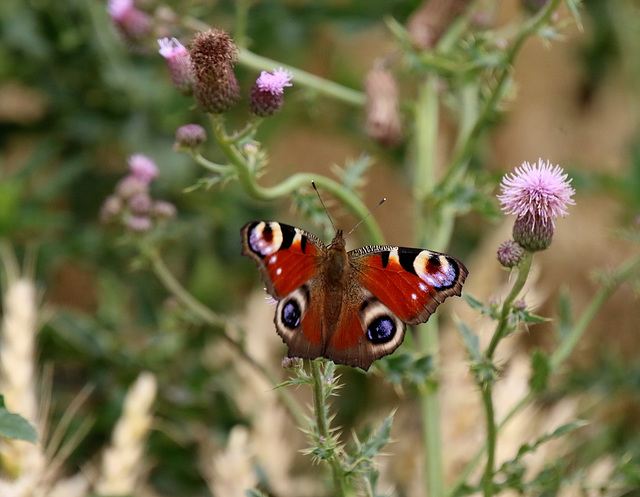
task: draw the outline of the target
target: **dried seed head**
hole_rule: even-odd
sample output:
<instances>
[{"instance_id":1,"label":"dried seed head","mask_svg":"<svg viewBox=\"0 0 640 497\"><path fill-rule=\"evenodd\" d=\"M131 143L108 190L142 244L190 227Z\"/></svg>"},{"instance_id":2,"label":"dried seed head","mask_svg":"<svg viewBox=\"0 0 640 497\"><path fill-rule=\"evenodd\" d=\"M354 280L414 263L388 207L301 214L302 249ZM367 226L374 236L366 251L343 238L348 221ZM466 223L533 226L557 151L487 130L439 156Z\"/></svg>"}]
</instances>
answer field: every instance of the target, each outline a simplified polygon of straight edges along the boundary
<instances>
[{"instance_id":1,"label":"dried seed head","mask_svg":"<svg viewBox=\"0 0 640 497\"><path fill-rule=\"evenodd\" d=\"M381 62L377 61L366 77L365 84L365 90L367 99L366 114L366 133L384 146L396 146L402 138L402 124L399 109L399 94L396 81L391 72Z\"/></svg>"},{"instance_id":2,"label":"dried seed head","mask_svg":"<svg viewBox=\"0 0 640 497\"><path fill-rule=\"evenodd\" d=\"M216 114L225 112L231 108L240 97L240 89L233 70L233 65L237 58L237 49L228 33L217 29L213 29L203 33L197 34L192 44L190 54L195 81L193 91L194 96L205 112Z\"/></svg>"}]
</instances>

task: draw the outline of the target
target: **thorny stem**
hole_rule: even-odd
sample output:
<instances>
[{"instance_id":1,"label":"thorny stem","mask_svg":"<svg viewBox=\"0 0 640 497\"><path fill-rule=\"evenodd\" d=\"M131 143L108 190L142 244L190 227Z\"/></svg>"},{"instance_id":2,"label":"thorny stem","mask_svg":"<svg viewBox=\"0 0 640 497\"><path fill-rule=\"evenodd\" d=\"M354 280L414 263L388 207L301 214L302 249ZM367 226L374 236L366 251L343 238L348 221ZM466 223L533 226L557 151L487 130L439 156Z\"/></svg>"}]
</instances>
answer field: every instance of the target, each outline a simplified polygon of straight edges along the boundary
<instances>
[{"instance_id":1,"label":"thorny stem","mask_svg":"<svg viewBox=\"0 0 640 497\"><path fill-rule=\"evenodd\" d=\"M291 176L277 185L270 187L263 187L257 183L256 174L235 144L227 136L225 132L222 119L218 116L212 116L212 124L218 144L227 157L237 173L240 182L247 192L256 199L268 201L278 199L310 186L312 181L322 190L334 196L356 217L363 219L369 211L365 205L350 191L337 182L323 176L307 173L298 173ZM383 244L383 236L378 225L373 217L369 216L362 222L368 231L369 239L372 243Z\"/></svg>"},{"instance_id":2,"label":"thorny stem","mask_svg":"<svg viewBox=\"0 0 640 497\"><path fill-rule=\"evenodd\" d=\"M428 237L437 236L440 225L435 218L438 213L431 212L427 213L427 200L432 193L436 183L436 148L439 111L437 87L437 76L428 75L421 83L416 106L416 146L414 197L416 216L416 238L417 246L425 246ZM432 497L441 497L444 488L443 479L442 450L440 428L440 406L438 388L427 388L422 394L421 404L422 408L424 451L425 455L424 466L426 478L427 494ZM434 367L438 368L437 361L439 344L437 316L433 315L426 324L420 327L421 338L418 342L422 354L431 355L434 359ZM440 251L443 247L432 247Z\"/></svg>"},{"instance_id":3,"label":"thorny stem","mask_svg":"<svg viewBox=\"0 0 640 497\"><path fill-rule=\"evenodd\" d=\"M489 378L481 385L482 391L482 399L485 413L487 432L486 446L487 454L486 464L482 482L484 497L491 497L494 492L494 465L498 430L496 426L492 394L494 378ZM509 321L512 313L514 300L518 297L525 284L529 274L533 258L533 253L527 252L518 267L518 276L510 292L503 302L501 313L496 330L485 353L486 361L491 362L497 346L504 336L509 328Z\"/></svg>"},{"instance_id":4,"label":"thorny stem","mask_svg":"<svg viewBox=\"0 0 640 497\"><path fill-rule=\"evenodd\" d=\"M518 275L513 287L503 302L501 312L496 330L492 337L491 341L485 353L486 358L490 360L492 359L498 344L504 337L509 327L509 321L512 311L512 304L517 297L524 286L528 277L530 271L533 258L533 253L525 251L525 255L518 266Z\"/></svg>"},{"instance_id":5,"label":"thorny stem","mask_svg":"<svg viewBox=\"0 0 640 497\"><path fill-rule=\"evenodd\" d=\"M316 425L320 442L329 440L330 436L329 423L326 410L325 403L326 398L324 381L320 369L320 365L321 361L315 360L311 360L311 367L313 386L314 412L316 421ZM334 486L335 497L344 497L345 495L343 472L340 462L335 452L327 459L331 468Z\"/></svg>"},{"instance_id":6,"label":"thorny stem","mask_svg":"<svg viewBox=\"0 0 640 497\"><path fill-rule=\"evenodd\" d=\"M231 326L231 320L220 316L212 311L206 306L197 300L183 287L169 270L156 249L150 248L144 252L151 263L154 272L165 288L173 295L180 300L182 304L210 326L223 328L222 336L241 356L249 364L271 384L275 385L279 382L266 368L247 353L241 342L229 335L226 330ZM304 423L306 418L304 414L292 396L284 389L276 389L275 391L283 404L298 424Z\"/></svg>"},{"instance_id":7,"label":"thorny stem","mask_svg":"<svg viewBox=\"0 0 640 497\"><path fill-rule=\"evenodd\" d=\"M487 433L486 445L487 449L487 456L486 465L482 481L483 493L485 497L493 496L494 490L493 478L494 474L494 466L497 432L492 395L493 380L489 380L485 384L481 386L482 390L482 397L483 405L485 410Z\"/></svg>"},{"instance_id":8,"label":"thorny stem","mask_svg":"<svg viewBox=\"0 0 640 497\"><path fill-rule=\"evenodd\" d=\"M550 357L549 361L551 374L557 371L566 358L572 353L580 339L598 312L615 291L637 270L640 263L640 254L630 260L615 271L610 279L608 284L602 287L589 303L580 318L556 350ZM530 390L505 416L496 427L496 436L514 416L536 399L535 394ZM487 448L486 444L475 455L460 474L454 483L453 488L459 487L469 476L479 463L482 455Z\"/></svg>"},{"instance_id":9,"label":"thorny stem","mask_svg":"<svg viewBox=\"0 0 640 497\"><path fill-rule=\"evenodd\" d=\"M442 182L443 186L452 184L454 180L465 166L477 139L487 123L491 122L490 115L496 111L496 104L503 93L510 76L515 58L527 38L534 34L543 26L549 22L553 13L559 6L562 0L550 0L539 12L526 22L511 45L504 59L503 69L498 76L497 81L493 90L478 114L473 125L468 129L466 139L458 141L454 150L451 162L451 166Z\"/></svg>"}]
</instances>

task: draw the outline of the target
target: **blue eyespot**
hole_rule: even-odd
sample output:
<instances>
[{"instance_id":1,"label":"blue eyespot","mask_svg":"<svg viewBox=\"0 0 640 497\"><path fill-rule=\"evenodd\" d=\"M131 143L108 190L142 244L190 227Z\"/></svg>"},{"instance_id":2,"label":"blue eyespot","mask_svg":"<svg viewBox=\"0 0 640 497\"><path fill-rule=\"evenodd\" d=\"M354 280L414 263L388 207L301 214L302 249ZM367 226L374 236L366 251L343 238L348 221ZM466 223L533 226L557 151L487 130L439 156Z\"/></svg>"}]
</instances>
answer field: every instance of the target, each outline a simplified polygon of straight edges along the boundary
<instances>
[{"instance_id":1,"label":"blue eyespot","mask_svg":"<svg viewBox=\"0 0 640 497\"><path fill-rule=\"evenodd\" d=\"M370 323L367 329L367 337L373 344L380 344L388 342L393 339L397 329L395 322L388 316L380 316Z\"/></svg>"},{"instance_id":2,"label":"blue eyespot","mask_svg":"<svg viewBox=\"0 0 640 497\"><path fill-rule=\"evenodd\" d=\"M293 329L297 328L300 324L300 320L301 316L300 309L295 299L291 299L283 306L281 316L282 323L289 329Z\"/></svg>"}]
</instances>

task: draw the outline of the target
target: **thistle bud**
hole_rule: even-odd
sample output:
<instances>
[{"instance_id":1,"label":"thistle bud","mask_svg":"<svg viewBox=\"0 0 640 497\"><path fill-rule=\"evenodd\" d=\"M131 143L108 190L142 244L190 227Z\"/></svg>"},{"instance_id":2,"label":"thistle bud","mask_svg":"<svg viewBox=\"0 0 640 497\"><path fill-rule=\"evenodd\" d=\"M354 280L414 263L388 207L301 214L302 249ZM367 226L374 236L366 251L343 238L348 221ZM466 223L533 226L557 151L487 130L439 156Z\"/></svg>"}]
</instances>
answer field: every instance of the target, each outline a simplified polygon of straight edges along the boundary
<instances>
[{"instance_id":1,"label":"thistle bud","mask_svg":"<svg viewBox=\"0 0 640 497\"><path fill-rule=\"evenodd\" d=\"M384 146L395 146L401 141L402 127L401 118L398 105L399 95L397 84L392 74L381 62L377 61L366 77L365 84L365 91L367 99L366 112L366 133Z\"/></svg>"},{"instance_id":2,"label":"thistle bud","mask_svg":"<svg viewBox=\"0 0 640 497\"><path fill-rule=\"evenodd\" d=\"M414 12L409 19L407 27L412 39L414 45L419 49L426 50L434 47L452 23L464 10L471 0L428 0Z\"/></svg>"},{"instance_id":3,"label":"thistle bud","mask_svg":"<svg viewBox=\"0 0 640 497\"><path fill-rule=\"evenodd\" d=\"M192 94L194 78L191 63L191 58L187 49L175 38L166 38L158 40L160 55L165 58L173 84L183 95L188 96Z\"/></svg>"},{"instance_id":4,"label":"thistle bud","mask_svg":"<svg viewBox=\"0 0 640 497\"><path fill-rule=\"evenodd\" d=\"M203 127L197 124L188 124L180 127L176 132L174 147L175 150L190 149L197 149L200 145L206 141L206 133Z\"/></svg>"},{"instance_id":5,"label":"thistle bud","mask_svg":"<svg viewBox=\"0 0 640 497\"><path fill-rule=\"evenodd\" d=\"M497 252L497 258L501 265L507 268L512 268L518 265L524 257L524 250L517 242L510 240L501 244Z\"/></svg>"},{"instance_id":6,"label":"thistle bud","mask_svg":"<svg viewBox=\"0 0 640 497\"><path fill-rule=\"evenodd\" d=\"M197 34L192 44L190 53L195 80L193 90L194 97L205 112L216 114L224 113L230 109L240 97L240 91L238 82L233 71L233 65L237 57L237 49L227 32L221 30L213 29L203 33Z\"/></svg>"},{"instance_id":7,"label":"thistle bud","mask_svg":"<svg viewBox=\"0 0 640 497\"><path fill-rule=\"evenodd\" d=\"M535 215L527 215L516 218L513 228L513 238L523 248L531 252L541 251L547 249L550 245L552 241L554 232L554 226L552 222L545 222L539 219L536 221Z\"/></svg>"}]
</instances>

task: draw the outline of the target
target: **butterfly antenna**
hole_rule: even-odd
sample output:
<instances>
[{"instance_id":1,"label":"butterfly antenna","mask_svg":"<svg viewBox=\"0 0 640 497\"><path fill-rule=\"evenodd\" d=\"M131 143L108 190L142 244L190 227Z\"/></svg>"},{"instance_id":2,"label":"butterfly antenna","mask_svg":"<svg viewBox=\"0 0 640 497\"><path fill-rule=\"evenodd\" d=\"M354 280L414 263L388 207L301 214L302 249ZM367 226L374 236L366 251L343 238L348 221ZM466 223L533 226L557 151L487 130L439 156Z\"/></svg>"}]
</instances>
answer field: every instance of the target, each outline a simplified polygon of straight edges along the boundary
<instances>
[{"instance_id":1,"label":"butterfly antenna","mask_svg":"<svg viewBox=\"0 0 640 497\"><path fill-rule=\"evenodd\" d=\"M319 191L315 183L315 181L311 181L312 185L317 195L320 202L328 217L333 228L334 232L337 232L335 225L327 208L323 201Z\"/></svg>"},{"instance_id":2,"label":"butterfly antenna","mask_svg":"<svg viewBox=\"0 0 640 497\"><path fill-rule=\"evenodd\" d=\"M345 237L346 238L347 237L357 228L370 216L373 214L376 209L386 201L386 198L382 198L378 203L378 204L371 209L368 213L368 214L363 217L349 232Z\"/></svg>"}]
</instances>

